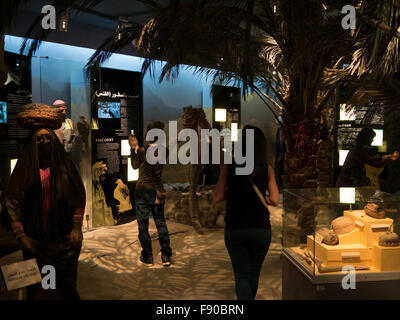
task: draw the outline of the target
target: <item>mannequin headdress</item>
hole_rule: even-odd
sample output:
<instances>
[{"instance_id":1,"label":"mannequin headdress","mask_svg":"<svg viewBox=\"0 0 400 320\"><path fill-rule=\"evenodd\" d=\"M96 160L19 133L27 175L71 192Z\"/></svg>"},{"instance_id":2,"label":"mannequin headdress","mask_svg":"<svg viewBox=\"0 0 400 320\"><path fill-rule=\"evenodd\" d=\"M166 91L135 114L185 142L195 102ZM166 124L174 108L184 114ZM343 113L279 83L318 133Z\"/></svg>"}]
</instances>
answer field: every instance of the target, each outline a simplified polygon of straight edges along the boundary
<instances>
[{"instance_id":1,"label":"mannequin headdress","mask_svg":"<svg viewBox=\"0 0 400 320\"><path fill-rule=\"evenodd\" d=\"M59 129L65 119L65 115L60 108L54 108L50 106L45 104L32 103L24 106L23 107L22 111L17 114L17 121L20 126L27 128L44 127L54 129Z\"/></svg>"}]
</instances>

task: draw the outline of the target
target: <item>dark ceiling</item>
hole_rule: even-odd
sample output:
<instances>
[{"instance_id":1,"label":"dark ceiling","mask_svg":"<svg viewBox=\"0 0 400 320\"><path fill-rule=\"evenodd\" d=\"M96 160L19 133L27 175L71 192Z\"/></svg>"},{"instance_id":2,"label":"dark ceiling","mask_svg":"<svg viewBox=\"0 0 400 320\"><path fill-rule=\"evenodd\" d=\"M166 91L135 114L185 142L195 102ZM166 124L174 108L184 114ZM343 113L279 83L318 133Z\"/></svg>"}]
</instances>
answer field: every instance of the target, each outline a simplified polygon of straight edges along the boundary
<instances>
[{"instance_id":1,"label":"dark ceiling","mask_svg":"<svg viewBox=\"0 0 400 320\"><path fill-rule=\"evenodd\" d=\"M77 22L94 25L96 26L113 29L115 28L119 17L128 17L133 21L140 24L145 24L153 12L153 9L140 1L130 0L105 0L93 8L89 9L87 13L83 12L71 15L70 18L71 22ZM40 14L42 7L49 1L41 0L30 1L22 10L30 14L35 15ZM161 5L166 4L167 1L158 1Z\"/></svg>"},{"instance_id":2,"label":"dark ceiling","mask_svg":"<svg viewBox=\"0 0 400 320\"><path fill-rule=\"evenodd\" d=\"M154 13L154 9L140 1L132 0L105 0L96 6L85 12L75 13L70 13L69 20L68 32L61 32L57 30L52 31L47 40L48 41L91 48L96 48L100 46L106 38L111 36L115 33L118 23L120 17L127 18L131 21L141 25L145 25ZM10 30L9 34L17 36L24 36L26 32L34 21L41 13L42 7L50 2L43 0L34 0L27 3L20 11L14 27ZM120 52L126 54L136 54L132 46L127 46ZM169 0L155 0L161 5L166 5ZM185 3L192 4L198 0L184 0Z\"/></svg>"}]
</instances>

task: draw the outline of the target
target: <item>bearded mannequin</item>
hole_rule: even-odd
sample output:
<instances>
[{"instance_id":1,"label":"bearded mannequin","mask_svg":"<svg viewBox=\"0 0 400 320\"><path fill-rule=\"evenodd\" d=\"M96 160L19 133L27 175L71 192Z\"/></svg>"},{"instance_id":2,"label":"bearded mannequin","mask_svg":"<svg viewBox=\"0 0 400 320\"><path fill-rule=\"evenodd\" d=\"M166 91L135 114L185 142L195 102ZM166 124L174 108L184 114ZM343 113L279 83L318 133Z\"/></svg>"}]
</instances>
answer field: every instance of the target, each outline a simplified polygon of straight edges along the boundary
<instances>
[{"instance_id":1,"label":"bearded mannequin","mask_svg":"<svg viewBox=\"0 0 400 320\"><path fill-rule=\"evenodd\" d=\"M7 187L5 201L12 229L22 247L25 260L35 258L40 269L45 265L53 265L56 270L56 290L43 290L40 285L28 286L28 299L79 299L76 288L77 268L79 255L83 237L81 229L85 203L85 191L80 177L74 165L57 138L53 130L46 128L35 131L19 159L13 172Z\"/></svg>"}]
</instances>

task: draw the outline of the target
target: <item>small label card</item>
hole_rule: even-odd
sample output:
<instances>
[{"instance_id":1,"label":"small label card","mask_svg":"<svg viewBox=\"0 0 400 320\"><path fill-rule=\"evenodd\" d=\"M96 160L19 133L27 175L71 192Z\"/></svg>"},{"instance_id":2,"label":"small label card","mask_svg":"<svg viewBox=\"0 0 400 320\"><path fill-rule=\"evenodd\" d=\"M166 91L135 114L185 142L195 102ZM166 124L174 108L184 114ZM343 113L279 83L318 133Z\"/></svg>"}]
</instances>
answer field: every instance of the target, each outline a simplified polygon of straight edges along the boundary
<instances>
[{"instance_id":1,"label":"small label card","mask_svg":"<svg viewBox=\"0 0 400 320\"><path fill-rule=\"evenodd\" d=\"M42 277L37 264L36 259L31 259L24 261L15 263L1 266L1 268L6 285L9 291L25 287L34 284L38 283L42 281Z\"/></svg>"}]
</instances>

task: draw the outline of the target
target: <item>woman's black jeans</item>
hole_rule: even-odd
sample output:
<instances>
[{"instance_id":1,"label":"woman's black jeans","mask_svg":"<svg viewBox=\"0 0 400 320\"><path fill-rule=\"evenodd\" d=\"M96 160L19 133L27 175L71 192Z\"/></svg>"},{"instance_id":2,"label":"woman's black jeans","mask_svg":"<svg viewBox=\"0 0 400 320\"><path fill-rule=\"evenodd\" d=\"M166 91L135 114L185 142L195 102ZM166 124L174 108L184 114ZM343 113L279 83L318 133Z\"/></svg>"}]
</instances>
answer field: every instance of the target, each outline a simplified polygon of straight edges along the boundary
<instances>
[{"instance_id":1,"label":"woman's black jeans","mask_svg":"<svg viewBox=\"0 0 400 320\"><path fill-rule=\"evenodd\" d=\"M151 238L148 231L149 218L152 214L157 230L162 254L171 257L172 255L172 251L170 247L170 242L169 235L164 214L164 204L160 205L155 205L156 195L156 190L147 188L140 188L135 191L135 200L136 212L139 234L139 238L142 248L142 256L147 258L152 256L152 249Z\"/></svg>"},{"instance_id":2,"label":"woman's black jeans","mask_svg":"<svg viewBox=\"0 0 400 320\"><path fill-rule=\"evenodd\" d=\"M225 244L231 259L235 278L235 283L237 298L240 300L251 300L255 299L257 293L259 277L262 265L269 248L271 240L271 229L225 229Z\"/></svg>"}]
</instances>

